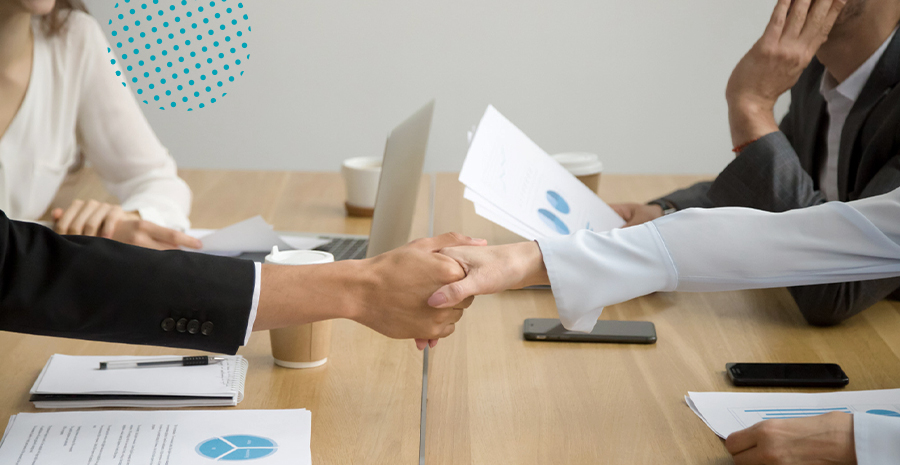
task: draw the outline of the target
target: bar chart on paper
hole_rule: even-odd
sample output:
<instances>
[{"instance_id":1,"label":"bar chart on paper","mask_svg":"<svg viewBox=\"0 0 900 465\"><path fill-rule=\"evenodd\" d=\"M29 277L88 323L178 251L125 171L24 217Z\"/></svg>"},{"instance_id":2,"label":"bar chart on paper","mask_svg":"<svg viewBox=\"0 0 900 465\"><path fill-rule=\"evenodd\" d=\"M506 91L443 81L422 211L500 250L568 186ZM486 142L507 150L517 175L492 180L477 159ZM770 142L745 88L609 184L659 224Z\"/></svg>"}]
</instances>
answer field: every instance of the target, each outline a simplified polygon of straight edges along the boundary
<instances>
[{"instance_id":1,"label":"bar chart on paper","mask_svg":"<svg viewBox=\"0 0 900 465\"><path fill-rule=\"evenodd\" d=\"M723 438L734 432L744 429L762 421L774 419L805 418L835 412L851 414L869 414L897 418L900 422L900 389L887 390L833 392L809 394L801 393L751 393L723 392L689 393L685 399L689 407L717 434Z\"/></svg>"},{"instance_id":2,"label":"bar chart on paper","mask_svg":"<svg viewBox=\"0 0 900 465\"><path fill-rule=\"evenodd\" d=\"M772 408L730 409L731 413L745 426L749 426L759 421L773 419L802 418L820 415L832 412L853 413L864 413L895 417L900 417L900 406L894 405L855 405L853 406L842 406L819 408Z\"/></svg>"}]
</instances>

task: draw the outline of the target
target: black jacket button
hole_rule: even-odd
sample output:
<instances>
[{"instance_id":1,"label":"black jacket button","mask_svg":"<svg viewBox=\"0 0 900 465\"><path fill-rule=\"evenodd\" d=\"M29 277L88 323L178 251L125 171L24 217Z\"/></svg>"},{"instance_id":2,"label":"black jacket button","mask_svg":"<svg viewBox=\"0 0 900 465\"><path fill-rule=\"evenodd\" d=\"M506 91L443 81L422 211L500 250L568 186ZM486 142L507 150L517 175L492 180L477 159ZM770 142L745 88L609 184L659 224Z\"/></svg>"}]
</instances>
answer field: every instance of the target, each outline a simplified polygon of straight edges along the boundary
<instances>
[{"instance_id":1,"label":"black jacket button","mask_svg":"<svg viewBox=\"0 0 900 465\"><path fill-rule=\"evenodd\" d=\"M186 331L187 327L188 320L186 318L182 318L177 321L176 327L176 331L183 333Z\"/></svg>"},{"instance_id":2,"label":"black jacket button","mask_svg":"<svg viewBox=\"0 0 900 465\"><path fill-rule=\"evenodd\" d=\"M203 323L200 329L202 335L207 336L211 335L213 331L214 327L213 323L209 321Z\"/></svg>"},{"instance_id":3,"label":"black jacket button","mask_svg":"<svg viewBox=\"0 0 900 465\"><path fill-rule=\"evenodd\" d=\"M191 319L187 324L187 332L192 335L198 333L200 329L200 324L198 320L195 319Z\"/></svg>"},{"instance_id":4,"label":"black jacket button","mask_svg":"<svg viewBox=\"0 0 900 465\"><path fill-rule=\"evenodd\" d=\"M161 326L162 329L167 332L170 332L175 328L176 324L174 319L172 318L167 318L162 321Z\"/></svg>"}]
</instances>

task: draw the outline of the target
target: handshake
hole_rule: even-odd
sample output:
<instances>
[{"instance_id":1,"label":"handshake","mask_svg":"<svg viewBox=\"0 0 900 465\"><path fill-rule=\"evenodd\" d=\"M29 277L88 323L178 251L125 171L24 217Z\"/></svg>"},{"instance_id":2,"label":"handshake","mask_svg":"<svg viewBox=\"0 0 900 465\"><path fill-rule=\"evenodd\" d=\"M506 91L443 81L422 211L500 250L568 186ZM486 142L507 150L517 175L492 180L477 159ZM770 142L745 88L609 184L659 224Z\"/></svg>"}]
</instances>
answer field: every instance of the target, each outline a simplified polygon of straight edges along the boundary
<instances>
[{"instance_id":1,"label":"handshake","mask_svg":"<svg viewBox=\"0 0 900 465\"><path fill-rule=\"evenodd\" d=\"M260 300L254 330L263 330L335 318L350 319L392 338L401 339L414 338L420 351L427 345L434 346L439 338L447 337L454 332L456 323L474 300L474 296L549 282L538 244L533 242L488 247L485 240L469 238L454 232L435 237L416 240L402 247L369 259L344 261L320 265L299 267L268 265L262 267Z\"/></svg>"}]
</instances>

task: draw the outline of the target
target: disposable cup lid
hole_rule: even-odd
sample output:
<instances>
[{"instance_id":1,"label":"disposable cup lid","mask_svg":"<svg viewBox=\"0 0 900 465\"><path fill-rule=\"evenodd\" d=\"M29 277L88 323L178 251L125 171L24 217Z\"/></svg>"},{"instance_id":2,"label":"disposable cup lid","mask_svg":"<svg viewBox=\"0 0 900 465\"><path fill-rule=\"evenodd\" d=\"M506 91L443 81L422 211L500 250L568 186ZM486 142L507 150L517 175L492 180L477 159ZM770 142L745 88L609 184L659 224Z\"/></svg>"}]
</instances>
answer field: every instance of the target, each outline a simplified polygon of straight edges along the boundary
<instances>
[{"instance_id":1,"label":"disposable cup lid","mask_svg":"<svg viewBox=\"0 0 900 465\"><path fill-rule=\"evenodd\" d=\"M327 252L311 250L295 250L281 251L275 246L270 254L265 257L265 262L270 264L287 265L308 265L330 263L335 261L333 255Z\"/></svg>"},{"instance_id":2,"label":"disposable cup lid","mask_svg":"<svg viewBox=\"0 0 900 465\"><path fill-rule=\"evenodd\" d=\"M552 155L552 157L572 174L576 176L581 176L601 173L603 169L603 165L597 154L585 152L569 152Z\"/></svg>"}]
</instances>

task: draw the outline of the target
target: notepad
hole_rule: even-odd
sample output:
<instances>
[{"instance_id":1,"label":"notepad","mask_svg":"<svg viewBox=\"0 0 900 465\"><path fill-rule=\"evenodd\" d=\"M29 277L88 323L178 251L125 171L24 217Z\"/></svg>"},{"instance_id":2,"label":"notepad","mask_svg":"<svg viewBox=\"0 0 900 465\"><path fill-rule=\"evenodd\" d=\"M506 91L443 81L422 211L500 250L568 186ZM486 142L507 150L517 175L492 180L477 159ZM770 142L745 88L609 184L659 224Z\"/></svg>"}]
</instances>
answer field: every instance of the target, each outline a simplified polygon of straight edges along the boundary
<instances>
[{"instance_id":1,"label":"notepad","mask_svg":"<svg viewBox=\"0 0 900 465\"><path fill-rule=\"evenodd\" d=\"M86 464L95 465L147 465L229 463L248 463L272 465L308 465L312 463L310 447L311 431L311 413L304 409L291 410L167 411L114 411L23 413L12 416L0 444L0 463L30 465Z\"/></svg>"},{"instance_id":2,"label":"notepad","mask_svg":"<svg viewBox=\"0 0 900 465\"><path fill-rule=\"evenodd\" d=\"M244 384L249 364L242 356L227 356L222 363L204 366L144 368L109 370L98 370L99 363L104 361L165 359L171 357L95 356L73 356L54 354L47 363L30 391L32 401L37 408L151 407L162 408L205 406L234 406L243 400Z\"/></svg>"}]
</instances>

